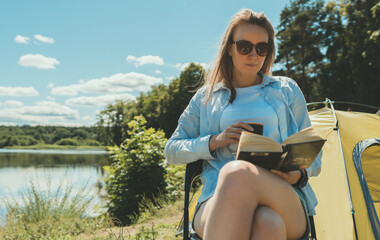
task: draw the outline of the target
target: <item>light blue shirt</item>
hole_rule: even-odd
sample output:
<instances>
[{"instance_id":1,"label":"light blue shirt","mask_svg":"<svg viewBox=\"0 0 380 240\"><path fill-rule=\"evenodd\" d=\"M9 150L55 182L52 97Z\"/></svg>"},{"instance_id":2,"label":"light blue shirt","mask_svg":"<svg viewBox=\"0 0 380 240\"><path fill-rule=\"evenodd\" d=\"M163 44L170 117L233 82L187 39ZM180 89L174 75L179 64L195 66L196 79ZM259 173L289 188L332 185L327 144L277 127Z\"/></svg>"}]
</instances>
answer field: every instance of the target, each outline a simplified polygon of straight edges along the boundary
<instances>
[{"instance_id":1,"label":"light blue shirt","mask_svg":"<svg viewBox=\"0 0 380 240\"><path fill-rule=\"evenodd\" d=\"M220 121L220 128L223 132L229 125L240 122L244 122L248 123L250 122L259 123L264 125L263 130L263 135L270 138L275 140L280 143L281 143L280 133L277 115L273 108L266 102L260 92L261 84L257 85L242 88L235 88L236 92L236 97L231 105L229 103L222 113ZM230 149L234 156L236 156L236 153L238 144L229 144L227 147Z\"/></svg>"},{"instance_id":2,"label":"light blue shirt","mask_svg":"<svg viewBox=\"0 0 380 240\"><path fill-rule=\"evenodd\" d=\"M203 87L197 91L184 111L179 119L177 127L170 139L166 142L165 151L166 158L169 163L178 165L190 163L204 158L203 170L201 176L203 187L202 192L197 202L202 202L213 196L217 183L219 171L225 164L235 159L232 153L228 148L219 148L212 155L209 150L209 140L212 135L216 135L222 132L220 128L220 121L222 113L229 103L230 94L230 90L221 83L219 83L214 86L210 100L204 105L205 97L207 93L207 86ZM280 136L282 141L291 135L311 125L304 97L301 91L295 81L286 77L275 77L264 75L262 83L259 90L265 101L271 106L278 116ZM318 202L316 197L310 185L308 183L302 190L305 195L308 208L308 215L315 214L315 207ZM308 176L316 176L320 173L321 167L321 151L313 163L307 170Z\"/></svg>"}]
</instances>

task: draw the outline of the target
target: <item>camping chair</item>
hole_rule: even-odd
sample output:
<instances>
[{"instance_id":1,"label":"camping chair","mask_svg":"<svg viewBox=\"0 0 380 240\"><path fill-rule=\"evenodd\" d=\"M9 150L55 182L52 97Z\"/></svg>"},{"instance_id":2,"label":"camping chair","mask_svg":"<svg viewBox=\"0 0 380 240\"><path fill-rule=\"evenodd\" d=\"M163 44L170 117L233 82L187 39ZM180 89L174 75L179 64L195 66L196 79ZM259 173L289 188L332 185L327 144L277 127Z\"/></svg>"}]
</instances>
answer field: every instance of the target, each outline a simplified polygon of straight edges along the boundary
<instances>
[{"instance_id":1,"label":"camping chair","mask_svg":"<svg viewBox=\"0 0 380 240\"><path fill-rule=\"evenodd\" d=\"M185 183L184 190L185 188L184 208L183 229L183 240L191 240L200 239L199 237L195 239L193 235L192 238L189 234L189 203L191 184L194 178L200 175L202 171L203 161L205 160L198 160L198 161L190 163L186 165L185 179ZM317 240L316 235L313 216L309 216L310 223L311 227L311 236L309 236L309 239L312 239Z\"/></svg>"}]
</instances>

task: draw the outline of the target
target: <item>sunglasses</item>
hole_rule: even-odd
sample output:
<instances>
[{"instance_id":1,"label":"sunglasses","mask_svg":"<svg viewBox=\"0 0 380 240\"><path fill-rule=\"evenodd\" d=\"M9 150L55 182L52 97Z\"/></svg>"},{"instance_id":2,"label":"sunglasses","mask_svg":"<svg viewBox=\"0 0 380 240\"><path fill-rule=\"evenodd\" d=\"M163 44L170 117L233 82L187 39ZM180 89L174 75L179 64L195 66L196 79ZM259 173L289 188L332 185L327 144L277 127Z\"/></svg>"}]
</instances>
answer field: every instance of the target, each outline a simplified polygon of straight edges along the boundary
<instances>
[{"instance_id":1,"label":"sunglasses","mask_svg":"<svg viewBox=\"0 0 380 240\"><path fill-rule=\"evenodd\" d=\"M252 43L246 40L241 40L237 41L233 41L232 43L236 44L238 53L242 55L247 55L251 53L254 47L257 54L257 55L262 56L262 57L267 56L268 53L270 48L269 44L265 42L261 42L256 44L252 44Z\"/></svg>"}]
</instances>

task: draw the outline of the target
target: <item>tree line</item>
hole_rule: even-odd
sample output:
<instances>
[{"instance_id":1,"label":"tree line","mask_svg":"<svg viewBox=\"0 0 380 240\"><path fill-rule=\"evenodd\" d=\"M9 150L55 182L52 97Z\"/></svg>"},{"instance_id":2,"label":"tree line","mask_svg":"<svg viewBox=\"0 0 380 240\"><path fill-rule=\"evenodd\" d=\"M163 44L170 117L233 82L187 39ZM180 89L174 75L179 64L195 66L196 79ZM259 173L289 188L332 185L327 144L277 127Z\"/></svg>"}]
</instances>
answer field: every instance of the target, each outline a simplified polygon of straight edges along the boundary
<instances>
[{"instance_id":1,"label":"tree line","mask_svg":"<svg viewBox=\"0 0 380 240\"><path fill-rule=\"evenodd\" d=\"M36 145L53 144L60 145L83 146L81 145L90 146L100 146L98 139L97 129L94 127L71 127L49 126L30 126L27 125L23 126L0 126L0 148L16 146L27 146Z\"/></svg>"},{"instance_id":2,"label":"tree line","mask_svg":"<svg viewBox=\"0 0 380 240\"><path fill-rule=\"evenodd\" d=\"M281 64L282 68L274 73L276 74L288 76L296 80L301 88L308 102L323 100L327 97L333 100L348 101L380 106L380 83L377 71L380 66L380 11L380 2L376 0L346 0L338 2L334 1L327 2L320 0L297 0L292 2L281 11L280 23L277 28L278 54L275 62Z\"/></svg>"}]
</instances>

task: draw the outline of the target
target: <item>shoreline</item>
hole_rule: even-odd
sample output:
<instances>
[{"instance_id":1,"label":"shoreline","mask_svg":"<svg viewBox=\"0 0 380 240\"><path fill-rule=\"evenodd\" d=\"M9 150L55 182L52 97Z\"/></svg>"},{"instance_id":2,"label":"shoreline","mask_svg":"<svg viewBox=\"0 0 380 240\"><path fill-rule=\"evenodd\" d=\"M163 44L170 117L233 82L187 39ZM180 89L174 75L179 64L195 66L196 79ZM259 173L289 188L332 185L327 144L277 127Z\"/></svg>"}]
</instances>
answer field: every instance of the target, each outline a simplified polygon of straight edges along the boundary
<instances>
[{"instance_id":1,"label":"shoreline","mask_svg":"<svg viewBox=\"0 0 380 240\"><path fill-rule=\"evenodd\" d=\"M32 150L64 150L68 149L73 150L80 150L89 149L93 150L97 149L102 150L106 150L106 146L78 146L62 145L46 144L42 144L40 145L20 146L13 146L1 148L0 149L9 149Z\"/></svg>"}]
</instances>

